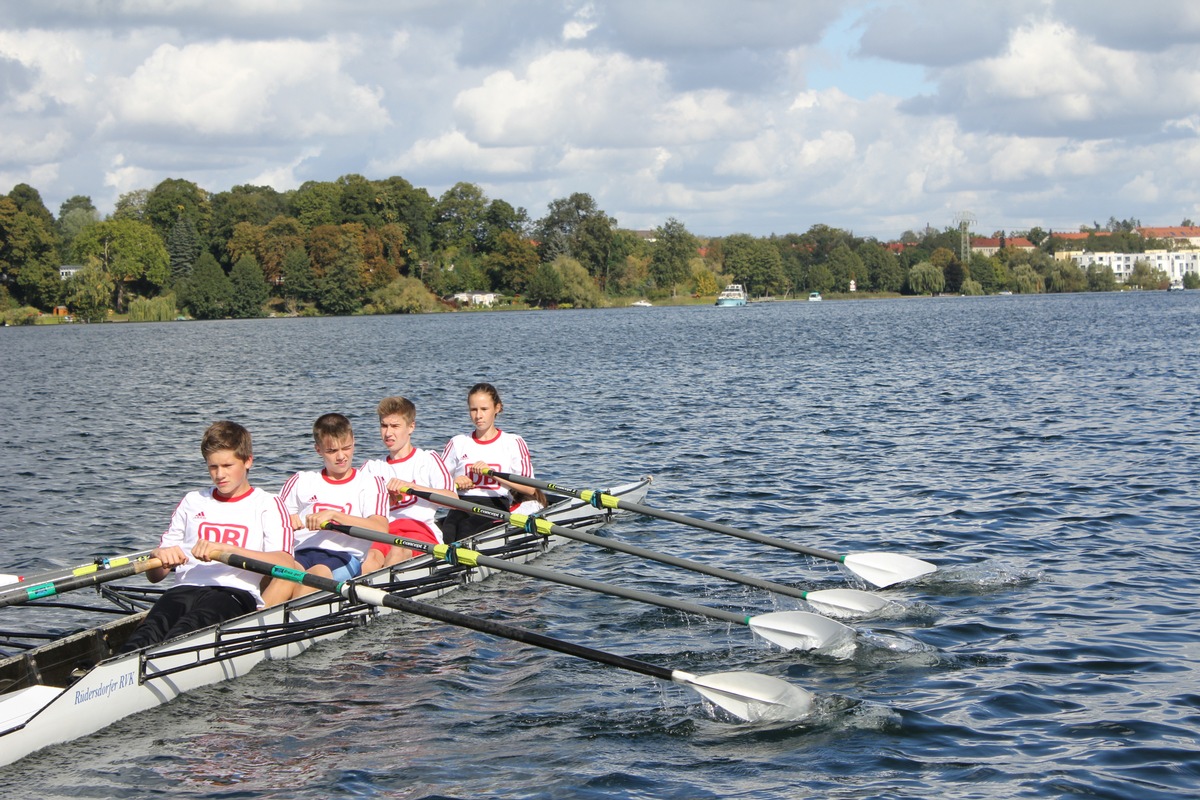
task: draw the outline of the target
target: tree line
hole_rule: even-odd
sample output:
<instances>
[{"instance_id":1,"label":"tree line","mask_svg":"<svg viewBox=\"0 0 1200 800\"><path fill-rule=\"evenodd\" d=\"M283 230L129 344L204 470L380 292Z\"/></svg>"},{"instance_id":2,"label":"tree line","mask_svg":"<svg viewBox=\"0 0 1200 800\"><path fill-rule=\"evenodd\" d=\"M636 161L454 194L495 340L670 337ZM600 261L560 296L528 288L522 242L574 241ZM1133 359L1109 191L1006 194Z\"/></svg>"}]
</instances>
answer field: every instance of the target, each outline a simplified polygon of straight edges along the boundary
<instances>
[{"instance_id":1,"label":"tree line","mask_svg":"<svg viewBox=\"0 0 1200 800\"><path fill-rule=\"evenodd\" d=\"M651 231L624 230L586 192L552 200L539 219L501 199L490 199L475 183L459 182L437 198L397 175L380 181L350 174L333 181L311 181L290 192L248 184L212 194L187 179L166 179L153 188L121 194L111 215L103 219L88 196L71 197L52 215L34 187L21 183L0 199L0 311L24 320L62 304L82 320L104 320L112 311L138 319L253 317L267 312L335 314L435 311L458 292L489 292L532 306L598 307L626 297L712 296L727 282L742 283L755 296L858 291L881 293L1100 291L1118 288L1108 268L1085 269L1052 258L1056 242L1052 232L1029 231L1041 246L1033 253L1007 248L989 258L976 253L960 261L958 229L906 231L896 246L818 223L803 232L759 237L746 234L700 238L674 217ZM1122 247L1138 246L1129 231L1116 230ZM1138 275L1139 285L1152 286L1161 275ZM59 277L62 264L77 269L68 281Z\"/></svg>"}]
</instances>

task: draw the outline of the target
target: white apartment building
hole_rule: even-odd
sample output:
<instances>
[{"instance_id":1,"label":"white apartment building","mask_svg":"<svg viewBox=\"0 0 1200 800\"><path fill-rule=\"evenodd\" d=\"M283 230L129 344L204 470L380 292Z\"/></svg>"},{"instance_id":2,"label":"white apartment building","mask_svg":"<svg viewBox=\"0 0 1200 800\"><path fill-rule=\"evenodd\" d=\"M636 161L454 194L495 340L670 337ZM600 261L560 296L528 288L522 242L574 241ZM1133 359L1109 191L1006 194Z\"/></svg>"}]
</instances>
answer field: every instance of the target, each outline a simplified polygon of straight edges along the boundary
<instances>
[{"instance_id":1,"label":"white apartment building","mask_svg":"<svg viewBox=\"0 0 1200 800\"><path fill-rule=\"evenodd\" d=\"M1093 252L1083 251L1062 251L1055 254L1056 258L1069 258L1086 271L1088 266L1095 264L1110 266L1117 282L1125 282L1131 274L1135 264L1139 261L1146 261L1153 267L1162 270L1173 283L1182 280L1186 273L1200 274L1200 248L1186 250L1154 250L1138 253Z\"/></svg>"}]
</instances>

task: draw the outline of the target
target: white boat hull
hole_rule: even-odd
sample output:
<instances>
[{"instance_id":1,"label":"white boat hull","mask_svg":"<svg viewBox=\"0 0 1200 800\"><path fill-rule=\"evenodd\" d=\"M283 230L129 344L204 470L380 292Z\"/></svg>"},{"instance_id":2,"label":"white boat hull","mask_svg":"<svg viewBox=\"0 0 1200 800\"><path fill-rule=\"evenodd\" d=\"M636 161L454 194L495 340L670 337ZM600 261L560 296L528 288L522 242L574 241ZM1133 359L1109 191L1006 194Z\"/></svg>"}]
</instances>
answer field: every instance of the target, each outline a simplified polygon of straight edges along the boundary
<instances>
[{"instance_id":1,"label":"white boat hull","mask_svg":"<svg viewBox=\"0 0 1200 800\"><path fill-rule=\"evenodd\" d=\"M0 680L8 684L0 698L0 766L12 763L38 750L94 733L129 715L154 708L196 688L242 676L264 661L294 658L318 642L337 638L392 609L352 604L342 598L319 592L288 604L266 609L130 654L105 658L76 680L65 678L72 664L65 662L64 652L92 652L110 637L122 642L144 614L138 613L0 662ZM425 555L367 577L372 585L419 587L411 596L426 602L465 584L484 580L492 570L452 566ZM530 561L554 545L556 541L508 527L489 531L463 543L488 554L520 562ZM599 510L572 498L546 509L545 516L557 524L589 531L609 521L613 512ZM607 490L636 502L647 494L649 478ZM54 670L39 668L39 655L54 650ZM18 687L10 676L23 672L38 682Z\"/></svg>"}]
</instances>

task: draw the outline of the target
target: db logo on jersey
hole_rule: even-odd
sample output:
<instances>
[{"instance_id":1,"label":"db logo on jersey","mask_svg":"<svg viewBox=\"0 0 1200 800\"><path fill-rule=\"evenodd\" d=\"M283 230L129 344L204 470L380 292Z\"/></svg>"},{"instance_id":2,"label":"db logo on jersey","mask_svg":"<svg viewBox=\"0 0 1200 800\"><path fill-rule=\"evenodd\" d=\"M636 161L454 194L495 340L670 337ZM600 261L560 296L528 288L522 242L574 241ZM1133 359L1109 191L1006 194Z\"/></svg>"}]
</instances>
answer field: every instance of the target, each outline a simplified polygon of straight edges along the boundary
<instances>
[{"instance_id":1,"label":"db logo on jersey","mask_svg":"<svg viewBox=\"0 0 1200 800\"><path fill-rule=\"evenodd\" d=\"M247 526L229 524L223 525L211 523L204 523L199 526L198 537L215 543L235 545L241 547L246 547L248 532Z\"/></svg>"},{"instance_id":2,"label":"db logo on jersey","mask_svg":"<svg viewBox=\"0 0 1200 800\"><path fill-rule=\"evenodd\" d=\"M471 466L466 467L466 475L473 480L475 487L483 489L500 489L501 485L493 476L480 474ZM493 470L499 470L499 465L489 464L489 468Z\"/></svg>"}]
</instances>

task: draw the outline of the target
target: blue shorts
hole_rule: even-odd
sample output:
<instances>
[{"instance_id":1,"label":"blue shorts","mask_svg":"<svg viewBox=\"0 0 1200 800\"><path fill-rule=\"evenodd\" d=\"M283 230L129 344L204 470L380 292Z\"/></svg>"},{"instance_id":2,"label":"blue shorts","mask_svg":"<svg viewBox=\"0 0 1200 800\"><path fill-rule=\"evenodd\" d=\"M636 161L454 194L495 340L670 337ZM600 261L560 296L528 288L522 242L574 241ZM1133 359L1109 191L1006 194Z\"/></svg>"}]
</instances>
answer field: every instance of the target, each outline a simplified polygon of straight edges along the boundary
<instances>
[{"instance_id":1,"label":"blue shorts","mask_svg":"<svg viewBox=\"0 0 1200 800\"><path fill-rule=\"evenodd\" d=\"M342 551L333 551L316 548L297 551L294 555L296 561L302 565L306 570L318 564L328 567L332 573L333 579L340 581L346 581L361 575L362 561L350 553Z\"/></svg>"}]
</instances>

